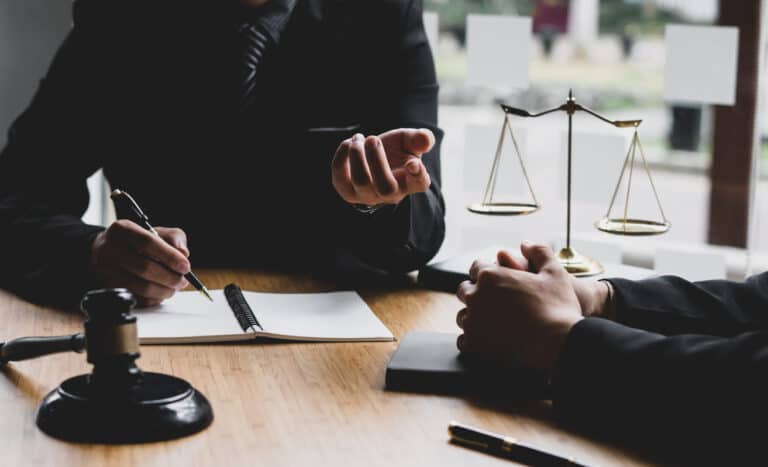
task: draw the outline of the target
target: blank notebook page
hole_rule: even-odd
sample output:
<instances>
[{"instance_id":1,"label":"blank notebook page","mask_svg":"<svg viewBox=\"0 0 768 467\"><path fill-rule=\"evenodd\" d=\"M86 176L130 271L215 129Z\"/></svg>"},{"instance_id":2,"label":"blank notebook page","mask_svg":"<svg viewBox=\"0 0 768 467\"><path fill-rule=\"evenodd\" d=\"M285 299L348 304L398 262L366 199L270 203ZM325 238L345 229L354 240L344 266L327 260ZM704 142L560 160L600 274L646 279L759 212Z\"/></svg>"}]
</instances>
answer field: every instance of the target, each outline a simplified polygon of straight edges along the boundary
<instances>
[{"instance_id":1,"label":"blank notebook page","mask_svg":"<svg viewBox=\"0 0 768 467\"><path fill-rule=\"evenodd\" d=\"M250 292L244 291L243 294L264 330L263 334L287 337L329 340L356 340L362 338L385 338L392 339L392 333L382 324L356 292L349 291L322 293L303 293L280 294Z\"/></svg>"},{"instance_id":2,"label":"blank notebook page","mask_svg":"<svg viewBox=\"0 0 768 467\"><path fill-rule=\"evenodd\" d=\"M260 336L299 340L345 341L394 340L393 335L379 320L357 293L352 291L321 293L263 293L242 291L244 296L264 331L255 328L252 332L243 332L222 290L212 290L213 304L195 291L183 291L156 307L135 310L138 321L139 336L143 343L179 342L180 338L187 342L201 342L243 340Z\"/></svg>"},{"instance_id":3,"label":"blank notebook page","mask_svg":"<svg viewBox=\"0 0 768 467\"><path fill-rule=\"evenodd\" d=\"M179 292L159 306L133 310L138 319L139 335L141 339L187 337L242 336L244 333L230 308L222 290L210 290L214 302L212 303L196 291L187 291Z\"/></svg>"}]
</instances>

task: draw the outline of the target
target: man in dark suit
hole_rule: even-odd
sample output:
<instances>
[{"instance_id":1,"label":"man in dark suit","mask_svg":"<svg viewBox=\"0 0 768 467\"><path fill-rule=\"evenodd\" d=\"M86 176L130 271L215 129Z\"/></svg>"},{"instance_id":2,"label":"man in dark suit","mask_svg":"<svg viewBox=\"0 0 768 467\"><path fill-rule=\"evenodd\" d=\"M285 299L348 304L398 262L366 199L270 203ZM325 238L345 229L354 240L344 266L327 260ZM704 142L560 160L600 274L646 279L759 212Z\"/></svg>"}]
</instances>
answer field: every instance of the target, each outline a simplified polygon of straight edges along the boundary
<instances>
[{"instance_id":1,"label":"man in dark suit","mask_svg":"<svg viewBox=\"0 0 768 467\"><path fill-rule=\"evenodd\" d=\"M621 279L594 282L573 279L564 271L550 249L540 245L522 244L523 260L500 251L497 264L474 263L469 280L461 284L457 293L466 308L458 313L457 322L464 332L457 342L461 351L516 366L552 369L553 407L562 420L617 437L638 447L673 456L676 462L721 465L765 464L764 425L768 410L768 272L742 282L714 281L691 283L677 277L665 276L635 282Z\"/></svg>"},{"instance_id":2,"label":"man in dark suit","mask_svg":"<svg viewBox=\"0 0 768 467\"><path fill-rule=\"evenodd\" d=\"M412 270L424 264L437 252L444 236L444 205L440 190L439 146L442 134L437 127L437 87L431 53L424 33L420 0L263 0L182 2L178 0L120 2L109 0L76 0L73 27L28 109L15 121L0 159L0 285L37 301L74 304L85 289L102 286L127 286L146 304L157 303L187 285L182 275L191 268L190 257L197 267L274 267L314 272L363 271L382 274ZM106 229L84 224L80 219L88 203L85 179L101 167L112 187L130 192L157 226L164 242L125 220Z\"/></svg>"}]
</instances>

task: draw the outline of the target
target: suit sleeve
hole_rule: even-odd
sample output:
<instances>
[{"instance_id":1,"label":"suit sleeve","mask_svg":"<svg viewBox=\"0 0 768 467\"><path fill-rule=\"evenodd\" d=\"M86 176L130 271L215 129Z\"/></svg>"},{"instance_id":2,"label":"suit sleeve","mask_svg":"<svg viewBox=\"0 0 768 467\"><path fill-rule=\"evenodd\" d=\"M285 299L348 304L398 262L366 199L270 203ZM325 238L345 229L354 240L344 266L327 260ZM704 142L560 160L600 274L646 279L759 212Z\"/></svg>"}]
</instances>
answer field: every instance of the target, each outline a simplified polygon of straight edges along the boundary
<instances>
[{"instance_id":1,"label":"suit sleeve","mask_svg":"<svg viewBox=\"0 0 768 467\"><path fill-rule=\"evenodd\" d=\"M445 206L441 191L440 148L444 133L437 127L437 107L438 87L431 50L424 31L421 2L413 0L405 4L401 16L401 29L392 42L397 45L387 55L395 65L383 67L393 73L389 81L395 96L375 108L375 121L367 122L367 127L383 131L397 127L426 128L432 130L436 137L436 144L430 152L423 155L423 160L431 179L431 185L426 192L410 195L398 205L384 208L371 215L360 214L347 205L344 215L352 226L348 242L352 247L352 253L368 265L390 272L403 272L419 268L428 262L439 250L445 235Z\"/></svg>"},{"instance_id":2,"label":"suit sleeve","mask_svg":"<svg viewBox=\"0 0 768 467\"><path fill-rule=\"evenodd\" d=\"M676 456L675 462L737 465L743 461L753 462L766 456L761 452L763 432L760 428L768 414L768 333L764 331L747 332L730 337L684 334L669 337L597 318L587 318L575 325L568 337L553 376L553 402L556 413L564 422L614 438L633 447Z\"/></svg>"},{"instance_id":3,"label":"suit sleeve","mask_svg":"<svg viewBox=\"0 0 768 467\"><path fill-rule=\"evenodd\" d=\"M668 335L687 333L705 334L721 336L731 336L757 329L768 329L768 272L748 278L744 283L719 280L692 283L678 277L666 276L639 281L610 279L615 291L614 302L617 321L628 326Z\"/></svg>"},{"instance_id":4,"label":"suit sleeve","mask_svg":"<svg viewBox=\"0 0 768 467\"><path fill-rule=\"evenodd\" d=\"M87 267L91 242L102 227L83 224L81 218L89 202L86 180L100 165L97 155L101 130L95 123L101 111L96 103L106 70L105 56L95 49L100 42L94 39L95 31L86 20L81 21L81 1L75 4L75 25L56 55L28 108L14 123L9 132L7 145L0 154L0 275L0 285L34 301L49 304L67 306L75 304L90 284Z\"/></svg>"}]
</instances>

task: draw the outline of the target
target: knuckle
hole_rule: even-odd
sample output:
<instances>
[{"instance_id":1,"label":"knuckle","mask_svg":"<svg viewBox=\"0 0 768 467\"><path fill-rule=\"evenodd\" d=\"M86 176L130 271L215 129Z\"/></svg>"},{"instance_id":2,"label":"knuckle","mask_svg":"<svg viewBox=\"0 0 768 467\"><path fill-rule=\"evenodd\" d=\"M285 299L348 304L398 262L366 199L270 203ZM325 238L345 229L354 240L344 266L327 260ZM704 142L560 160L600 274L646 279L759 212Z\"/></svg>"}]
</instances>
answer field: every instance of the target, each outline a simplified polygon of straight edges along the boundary
<instances>
[{"instance_id":1,"label":"knuckle","mask_svg":"<svg viewBox=\"0 0 768 467\"><path fill-rule=\"evenodd\" d=\"M469 308L473 308L477 306L478 302L478 297L476 292L469 292L465 294L465 298L464 302L468 309Z\"/></svg>"},{"instance_id":2,"label":"knuckle","mask_svg":"<svg viewBox=\"0 0 768 467\"><path fill-rule=\"evenodd\" d=\"M136 243L137 246L140 250L142 254L147 254L147 250L152 246L155 241L155 238L149 236L145 236L141 235L142 236L137 236Z\"/></svg>"},{"instance_id":3,"label":"knuckle","mask_svg":"<svg viewBox=\"0 0 768 467\"><path fill-rule=\"evenodd\" d=\"M154 269L152 263L148 260L142 260L138 266L137 271L142 277L148 278L153 275Z\"/></svg>"},{"instance_id":4,"label":"knuckle","mask_svg":"<svg viewBox=\"0 0 768 467\"><path fill-rule=\"evenodd\" d=\"M477 284L479 285L483 285L488 283L491 278L490 277L490 271L487 267L483 267L478 270L477 275Z\"/></svg>"},{"instance_id":5,"label":"knuckle","mask_svg":"<svg viewBox=\"0 0 768 467\"><path fill-rule=\"evenodd\" d=\"M126 219L119 219L114 222L113 223L110 227L111 228L115 230L128 230L132 227L132 222Z\"/></svg>"},{"instance_id":6,"label":"knuckle","mask_svg":"<svg viewBox=\"0 0 768 467\"><path fill-rule=\"evenodd\" d=\"M140 296L150 299L156 298L151 286L148 282L142 281L129 288L132 292Z\"/></svg>"},{"instance_id":7,"label":"knuckle","mask_svg":"<svg viewBox=\"0 0 768 467\"><path fill-rule=\"evenodd\" d=\"M114 241L121 233L127 230L126 224L124 223L128 221L122 220L117 220L110 225L106 230L104 234L107 241Z\"/></svg>"}]
</instances>

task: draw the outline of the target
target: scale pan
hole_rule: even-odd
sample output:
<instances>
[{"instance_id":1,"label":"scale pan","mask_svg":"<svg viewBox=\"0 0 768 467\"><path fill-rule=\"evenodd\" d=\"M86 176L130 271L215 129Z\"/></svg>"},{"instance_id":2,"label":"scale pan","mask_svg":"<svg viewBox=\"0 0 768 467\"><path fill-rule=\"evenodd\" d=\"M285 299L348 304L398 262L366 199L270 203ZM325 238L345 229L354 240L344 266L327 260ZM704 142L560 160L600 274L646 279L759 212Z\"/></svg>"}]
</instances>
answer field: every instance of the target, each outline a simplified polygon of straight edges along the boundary
<instances>
[{"instance_id":1,"label":"scale pan","mask_svg":"<svg viewBox=\"0 0 768 467\"><path fill-rule=\"evenodd\" d=\"M608 233L631 236L645 236L662 234L668 231L671 225L668 221L663 222L635 219L611 218L603 218L594 224L598 230Z\"/></svg>"},{"instance_id":2,"label":"scale pan","mask_svg":"<svg viewBox=\"0 0 768 467\"><path fill-rule=\"evenodd\" d=\"M473 213L489 215L510 216L531 214L539 209L539 205L535 204L525 203L476 203L468 206L467 209Z\"/></svg>"}]
</instances>

